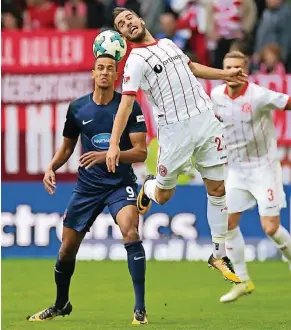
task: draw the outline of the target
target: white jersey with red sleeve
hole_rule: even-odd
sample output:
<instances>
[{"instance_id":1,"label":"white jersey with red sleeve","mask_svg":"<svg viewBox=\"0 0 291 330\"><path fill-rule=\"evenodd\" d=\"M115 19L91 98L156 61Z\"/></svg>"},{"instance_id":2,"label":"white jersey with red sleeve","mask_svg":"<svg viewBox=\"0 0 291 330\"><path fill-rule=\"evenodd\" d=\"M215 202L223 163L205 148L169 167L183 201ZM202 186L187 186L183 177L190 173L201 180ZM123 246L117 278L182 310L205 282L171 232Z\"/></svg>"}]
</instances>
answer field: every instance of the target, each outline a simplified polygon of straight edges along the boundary
<instances>
[{"instance_id":1,"label":"white jersey with red sleeve","mask_svg":"<svg viewBox=\"0 0 291 330\"><path fill-rule=\"evenodd\" d=\"M253 83L247 83L245 87L238 96L232 98L228 95L226 85L220 85L213 89L211 93L211 97L214 107L214 111L223 124L224 128L224 135L228 156L228 163L230 168L246 169L249 168L256 168L269 165L274 161L278 159L277 154L277 144L276 133L272 117L272 110L277 109L284 109L288 103L289 97L288 95L272 91Z\"/></svg>"},{"instance_id":2,"label":"white jersey with red sleeve","mask_svg":"<svg viewBox=\"0 0 291 330\"><path fill-rule=\"evenodd\" d=\"M145 92L152 106L155 120L158 125L164 125L185 120L201 113L212 109L212 104L208 96L201 85L191 71L188 65L190 61L188 57L169 39L160 39L149 45L140 45L132 50L127 60L124 71L122 90L123 95L135 95L140 87Z\"/></svg>"}]
</instances>

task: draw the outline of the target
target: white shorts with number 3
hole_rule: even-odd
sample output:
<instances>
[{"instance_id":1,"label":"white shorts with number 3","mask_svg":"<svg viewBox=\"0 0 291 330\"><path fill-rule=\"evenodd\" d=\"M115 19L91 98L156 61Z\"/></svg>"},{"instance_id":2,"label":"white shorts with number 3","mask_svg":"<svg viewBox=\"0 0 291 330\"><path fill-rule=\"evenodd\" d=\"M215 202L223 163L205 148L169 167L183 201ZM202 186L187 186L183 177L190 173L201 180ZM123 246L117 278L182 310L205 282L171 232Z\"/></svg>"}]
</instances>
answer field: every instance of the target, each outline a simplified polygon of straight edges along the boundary
<instances>
[{"instance_id":1,"label":"white shorts with number 3","mask_svg":"<svg viewBox=\"0 0 291 330\"><path fill-rule=\"evenodd\" d=\"M241 212L254 207L257 203L260 216L276 216L280 214L280 209L286 207L286 198L283 187L282 178L282 169L279 161L276 161L265 167L258 167L254 169L249 169L245 170L239 169L228 169L226 184L226 198L228 210L229 213L234 213Z\"/></svg>"}]
</instances>

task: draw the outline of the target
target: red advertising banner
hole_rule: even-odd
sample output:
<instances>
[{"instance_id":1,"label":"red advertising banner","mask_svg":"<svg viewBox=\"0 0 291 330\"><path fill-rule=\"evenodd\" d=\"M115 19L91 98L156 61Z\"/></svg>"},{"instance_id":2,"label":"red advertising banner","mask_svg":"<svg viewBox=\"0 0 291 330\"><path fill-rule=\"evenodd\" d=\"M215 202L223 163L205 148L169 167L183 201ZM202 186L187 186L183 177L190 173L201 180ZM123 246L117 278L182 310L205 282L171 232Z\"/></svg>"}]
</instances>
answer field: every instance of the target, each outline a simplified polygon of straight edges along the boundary
<instances>
[{"instance_id":1,"label":"red advertising banner","mask_svg":"<svg viewBox=\"0 0 291 330\"><path fill-rule=\"evenodd\" d=\"M70 101L92 91L93 87L91 72L94 60L92 49L92 42L99 31L81 31L61 32L46 30L38 32L2 32L2 110L1 114L2 122L1 132L2 136L1 148L2 154L2 180L40 180L45 169L62 140L62 131L67 108ZM274 111L274 121L277 129L281 161L290 167L291 125L291 112ZM249 78L260 85L291 95L291 75L282 76L274 75L258 75ZM144 94L140 91L137 99L141 103L148 127L148 142L155 136L155 127L150 106ZM75 178L78 166L78 155L81 149L78 149L71 160L59 171L58 180L70 180ZM201 81L208 94L214 86L222 82L215 81ZM121 77L125 60L119 64L120 77Z\"/></svg>"}]
</instances>

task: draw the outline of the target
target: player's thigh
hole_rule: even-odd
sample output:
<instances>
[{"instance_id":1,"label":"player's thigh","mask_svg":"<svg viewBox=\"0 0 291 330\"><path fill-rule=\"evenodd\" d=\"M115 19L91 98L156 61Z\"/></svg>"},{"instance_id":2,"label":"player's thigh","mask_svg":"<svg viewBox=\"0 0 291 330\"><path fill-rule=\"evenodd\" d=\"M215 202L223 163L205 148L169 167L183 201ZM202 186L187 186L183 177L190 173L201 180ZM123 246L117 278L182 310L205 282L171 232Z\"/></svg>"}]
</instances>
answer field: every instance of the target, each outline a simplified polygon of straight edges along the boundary
<instances>
[{"instance_id":1,"label":"player's thigh","mask_svg":"<svg viewBox=\"0 0 291 330\"><path fill-rule=\"evenodd\" d=\"M105 203L108 207L111 214L115 222L117 223L117 218L119 214L119 213L123 215L131 215L129 220L132 222L132 218L139 214L138 213L137 208L136 208L136 212L128 211L131 213L123 213L125 212L120 213L121 210L127 206L132 206L136 207L136 204L138 192L137 189L138 188L137 184L133 183L127 185L123 185L115 186L117 187L113 190L111 192L107 197L105 201ZM138 215L137 218L138 219Z\"/></svg>"},{"instance_id":2,"label":"player's thigh","mask_svg":"<svg viewBox=\"0 0 291 330\"><path fill-rule=\"evenodd\" d=\"M213 168L214 170L213 175L221 174L219 166L224 164L227 162L226 151L223 135L223 129L220 122L216 119L213 113L211 111L202 114L205 118L205 122L201 129L197 129L195 133L196 145L194 152L195 164L196 168L201 174L203 177L205 170L203 169ZM208 179L212 179L217 182L218 177L208 177ZM224 178L224 172L223 175L222 181Z\"/></svg>"},{"instance_id":3,"label":"player's thigh","mask_svg":"<svg viewBox=\"0 0 291 330\"><path fill-rule=\"evenodd\" d=\"M191 169L191 159L194 149L194 144L192 136L192 123L189 119L184 121L175 123L159 127L158 132L158 140L159 146L157 166L157 173L156 177L157 183L157 187L161 190L171 190L176 186L178 177L183 172L185 172Z\"/></svg>"},{"instance_id":4,"label":"player's thigh","mask_svg":"<svg viewBox=\"0 0 291 330\"><path fill-rule=\"evenodd\" d=\"M127 205L122 207L119 211L116 216L116 222L118 225L122 234L123 238L125 242L126 243L135 241L139 239L138 229L139 219L139 214L136 205Z\"/></svg>"},{"instance_id":5,"label":"player's thigh","mask_svg":"<svg viewBox=\"0 0 291 330\"><path fill-rule=\"evenodd\" d=\"M286 200L284 191L283 187L281 169L280 164L275 163L263 168L259 168L254 171L250 185L250 189L252 193L256 199L258 204L259 213L261 217L268 217L279 216L281 208L286 207Z\"/></svg>"},{"instance_id":6,"label":"player's thigh","mask_svg":"<svg viewBox=\"0 0 291 330\"><path fill-rule=\"evenodd\" d=\"M238 212L236 213L229 213L228 216L228 230L230 230L234 229L238 226L242 213L243 212Z\"/></svg>"},{"instance_id":7,"label":"player's thigh","mask_svg":"<svg viewBox=\"0 0 291 330\"><path fill-rule=\"evenodd\" d=\"M70 228L78 232L87 232L90 228L94 222L96 218L103 210L105 206L104 202L106 194L102 193L100 194L88 195L77 192L74 191L69 202L66 210L64 215L63 224L64 227Z\"/></svg>"},{"instance_id":8,"label":"player's thigh","mask_svg":"<svg viewBox=\"0 0 291 330\"><path fill-rule=\"evenodd\" d=\"M106 203L112 216L114 220L119 226L122 234L125 241L133 241L138 239L138 232L139 214L136 206L137 194L137 184L131 184L117 187L106 199Z\"/></svg>"}]
</instances>

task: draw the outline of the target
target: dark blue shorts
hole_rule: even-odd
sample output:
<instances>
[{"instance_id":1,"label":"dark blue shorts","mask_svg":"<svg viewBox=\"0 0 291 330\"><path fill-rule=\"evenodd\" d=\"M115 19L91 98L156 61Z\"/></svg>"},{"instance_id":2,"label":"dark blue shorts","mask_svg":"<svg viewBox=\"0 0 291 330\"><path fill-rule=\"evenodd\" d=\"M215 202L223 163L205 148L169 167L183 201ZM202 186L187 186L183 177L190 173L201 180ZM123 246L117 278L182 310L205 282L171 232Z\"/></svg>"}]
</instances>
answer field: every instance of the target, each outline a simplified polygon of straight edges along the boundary
<instances>
[{"instance_id":1,"label":"dark blue shorts","mask_svg":"<svg viewBox=\"0 0 291 330\"><path fill-rule=\"evenodd\" d=\"M113 189L105 191L104 193L93 195L88 195L75 191L73 192L67 208L64 215L63 224L66 227L71 228L79 232L89 231L96 218L104 209L107 205L115 223L116 221L116 217L119 211L124 207L128 205L136 205L137 193L137 187L136 183L131 185L118 186Z\"/></svg>"}]
</instances>

